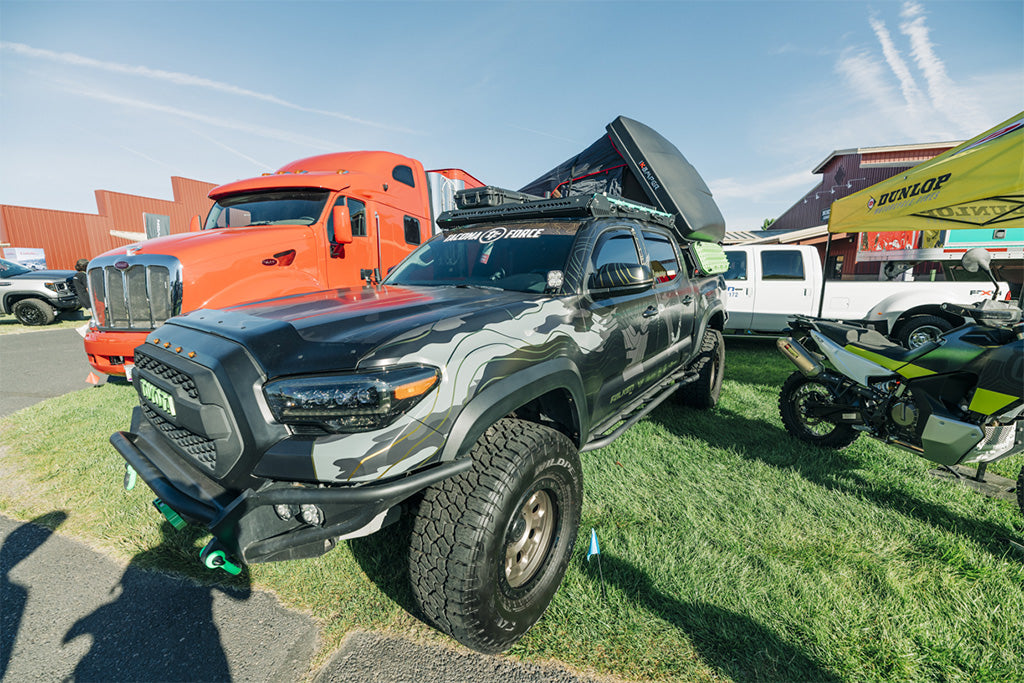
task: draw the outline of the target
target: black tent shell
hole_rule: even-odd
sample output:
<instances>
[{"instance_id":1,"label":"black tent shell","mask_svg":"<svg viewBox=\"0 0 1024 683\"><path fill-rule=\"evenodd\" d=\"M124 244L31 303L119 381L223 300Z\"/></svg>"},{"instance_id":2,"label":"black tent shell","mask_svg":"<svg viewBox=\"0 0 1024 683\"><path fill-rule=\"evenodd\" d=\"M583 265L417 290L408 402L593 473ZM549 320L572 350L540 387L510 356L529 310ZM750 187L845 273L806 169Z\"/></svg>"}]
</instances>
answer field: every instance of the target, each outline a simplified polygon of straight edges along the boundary
<instances>
[{"instance_id":1,"label":"black tent shell","mask_svg":"<svg viewBox=\"0 0 1024 683\"><path fill-rule=\"evenodd\" d=\"M606 126L607 134L579 153L522 188L521 192L546 197L601 193L650 204L676 217L675 231L681 239L721 243L725 232L724 219L707 186L696 170L673 144L648 126L622 115Z\"/></svg>"}]
</instances>

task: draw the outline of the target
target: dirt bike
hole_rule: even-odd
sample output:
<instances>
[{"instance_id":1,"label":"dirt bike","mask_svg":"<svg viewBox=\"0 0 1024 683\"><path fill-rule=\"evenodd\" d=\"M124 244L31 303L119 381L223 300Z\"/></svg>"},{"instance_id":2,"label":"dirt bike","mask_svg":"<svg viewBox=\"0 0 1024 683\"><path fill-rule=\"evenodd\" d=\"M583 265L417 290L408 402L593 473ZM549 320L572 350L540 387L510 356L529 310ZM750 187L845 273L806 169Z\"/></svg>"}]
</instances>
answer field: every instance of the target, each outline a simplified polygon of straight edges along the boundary
<instances>
[{"instance_id":1,"label":"dirt bike","mask_svg":"<svg viewBox=\"0 0 1024 683\"><path fill-rule=\"evenodd\" d=\"M779 402L782 421L791 435L808 443L838 449L848 446L862 433L945 466L978 462L980 474L989 463L1024 451L1024 327L1019 306L998 299L998 283L992 298L969 307L943 303L943 309L969 321L912 350L893 343L870 327L799 316L790 323L791 336L777 340L778 349L799 369L784 382ZM974 273L983 268L991 278L990 255L984 249L972 249L962 259L963 268ZM1017 501L1024 514L1024 466L1017 479Z\"/></svg>"}]
</instances>

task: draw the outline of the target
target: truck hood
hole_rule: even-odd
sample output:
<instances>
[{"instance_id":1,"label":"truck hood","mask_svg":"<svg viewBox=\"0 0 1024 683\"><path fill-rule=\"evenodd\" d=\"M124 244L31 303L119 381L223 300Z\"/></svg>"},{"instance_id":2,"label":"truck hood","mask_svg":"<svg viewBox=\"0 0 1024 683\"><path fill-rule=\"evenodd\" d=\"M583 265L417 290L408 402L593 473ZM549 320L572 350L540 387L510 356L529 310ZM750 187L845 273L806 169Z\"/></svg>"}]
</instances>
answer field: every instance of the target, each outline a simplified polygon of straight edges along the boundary
<instances>
[{"instance_id":1,"label":"truck hood","mask_svg":"<svg viewBox=\"0 0 1024 683\"><path fill-rule=\"evenodd\" d=\"M69 270L40 270L11 276L2 279L13 280L45 280L49 281L66 280L74 276L75 271Z\"/></svg>"},{"instance_id":2,"label":"truck hood","mask_svg":"<svg viewBox=\"0 0 1024 683\"><path fill-rule=\"evenodd\" d=\"M106 252L101 256L148 254L168 255L176 257L183 263L200 263L206 261L223 262L226 254L235 254L242 244L248 253L272 250L276 253L287 247L289 239L304 239L309 233L311 227L298 225L279 225L241 228L223 228L171 235L152 239Z\"/></svg>"},{"instance_id":3,"label":"truck hood","mask_svg":"<svg viewBox=\"0 0 1024 683\"><path fill-rule=\"evenodd\" d=\"M461 287L365 287L324 291L247 304L223 310L199 310L174 319L153 334L167 338L166 328L172 325L187 327L215 334L242 344L263 367L268 377L293 374L301 367L302 374L354 369L362 359L385 346L398 345L438 326L459 326L472 316L474 327L482 328L492 323L510 319L532 303L535 295ZM381 353L381 361L386 360L389 354ZM301 366L296 365L296 358L302 358Z\"/></svg>"}]
</instances>

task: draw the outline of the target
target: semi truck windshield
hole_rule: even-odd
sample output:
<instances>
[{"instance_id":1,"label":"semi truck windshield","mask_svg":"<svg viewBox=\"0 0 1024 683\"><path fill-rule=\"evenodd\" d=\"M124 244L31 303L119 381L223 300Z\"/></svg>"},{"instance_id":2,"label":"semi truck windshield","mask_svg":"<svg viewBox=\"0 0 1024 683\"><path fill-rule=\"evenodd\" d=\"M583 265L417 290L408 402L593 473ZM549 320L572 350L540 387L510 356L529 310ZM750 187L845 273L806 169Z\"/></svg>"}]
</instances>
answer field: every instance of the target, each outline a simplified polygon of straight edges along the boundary
<instances>
[{"instance_id":1,"label":"semi truck windshield","mask_svg":"<svg viewBox=\"0 0 1024 683\"><path fill-rule=\"evenodd\" d=\"M277 190L242 193L219 198L212 208L207 218L204 229L276 225L311 225L319 219L330 193L328 190L308 189L298 190Z\"/></svg>"}]
</instances>

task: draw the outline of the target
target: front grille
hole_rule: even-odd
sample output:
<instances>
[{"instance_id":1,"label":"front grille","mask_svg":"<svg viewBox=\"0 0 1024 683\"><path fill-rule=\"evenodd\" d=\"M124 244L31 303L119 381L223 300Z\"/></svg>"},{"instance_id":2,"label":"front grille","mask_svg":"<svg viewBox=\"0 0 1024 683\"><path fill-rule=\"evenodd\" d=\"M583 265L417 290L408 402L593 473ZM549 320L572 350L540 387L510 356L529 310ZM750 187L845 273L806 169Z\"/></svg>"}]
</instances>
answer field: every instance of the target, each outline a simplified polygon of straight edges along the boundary
<instances>
[{"instance_id":1,"label":"front grille","mask_svg":"<svg viewBox=\"0 0 1024 683\"><path fill-rule=\"evenodd\" d=\"M211 472L215 470L217 457L215 445L213 441L182 427L173 424L161 416L143 400L141 406L144 414L153 426L160 431L183 451L191 456L199 463L208 468Z\"/></svg>"},{"instance_id":2,"label":"front grille","mask_svg":"<svg viewBox=\"0 0 1024 683\"><path fill-rule=\"evenodd\" d=\"M151 374L159 377L180 387L190 398L198 400L199 395L194 381L187 375L151 357L138 353L135 357L135 364L137 369L144 370Z\"/></svg>"},{"instance_id":3,"label":"front grille","mask_svg":"<svg viewBox=\"0 0 1024 683\"><path fill-rule=\"evenodd\" d=\"M124 257L114 257L114 263L97 265L89 270L89 283L94 312L102 329L122 329L151 330L181 311L181 286L176 259L165 257L161 259L165 263L128 263ZM104 261L111 261L109 256Z\"/></svg>"}]
</instances>

